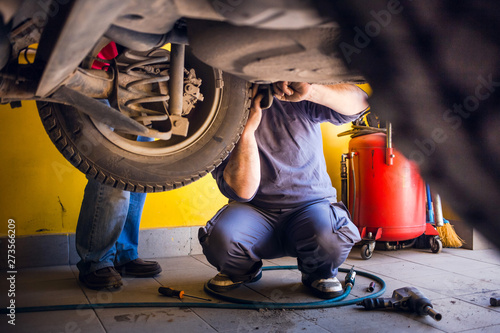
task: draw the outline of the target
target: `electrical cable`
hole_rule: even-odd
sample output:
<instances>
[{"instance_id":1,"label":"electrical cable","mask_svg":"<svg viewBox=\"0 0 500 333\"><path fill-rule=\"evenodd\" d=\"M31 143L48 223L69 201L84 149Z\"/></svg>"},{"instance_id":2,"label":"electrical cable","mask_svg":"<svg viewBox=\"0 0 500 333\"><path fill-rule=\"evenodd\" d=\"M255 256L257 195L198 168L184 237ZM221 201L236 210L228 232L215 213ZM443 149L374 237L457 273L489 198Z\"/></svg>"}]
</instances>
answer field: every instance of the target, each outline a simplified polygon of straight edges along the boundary
<instances>
[{"instance_id":1,"label":"electrical cable","mask_svg":"<svg viewBox=\"0 0 500 333\"><path fill-rule=\"evenodd\" d=\"M212 290L205 284L205 291L221 299L232 303L185 302L145 302L123 303L80 304L56 305L24 307L16 307L16 313L38 312L49 311L76 310L114 308L131 308L154 307L202 308L239 309L310 309L334 307L353 305L358 303L367 298L375 298L381 295L385 292L386 286L385 281L379 277L370 273L356 270L356 274L371 279L376 282L381 286L380 290L367 296L344 300L349 294L352 288L350 285L346 287L343 294L335 298L314 302L288 303L263 302L231 297L218 293ZM297 269L297 265L293 266L269 266L261 268L263 271L268 270ZM9 308L2 308L0 312L2 314L8 313ZM342 268L338 268L339 272L344 272L348 273L350 270Z\"/></svg>"}]
</instances>

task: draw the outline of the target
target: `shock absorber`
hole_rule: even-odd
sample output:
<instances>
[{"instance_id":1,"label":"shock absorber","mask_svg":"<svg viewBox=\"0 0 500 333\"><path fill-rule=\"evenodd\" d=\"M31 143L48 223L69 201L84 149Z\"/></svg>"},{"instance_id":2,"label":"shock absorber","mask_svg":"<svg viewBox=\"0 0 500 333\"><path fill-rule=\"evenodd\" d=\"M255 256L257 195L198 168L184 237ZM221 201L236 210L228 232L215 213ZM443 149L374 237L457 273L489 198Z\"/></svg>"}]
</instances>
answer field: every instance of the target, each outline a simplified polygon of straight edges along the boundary
<instances>
[{"instance_id":1,"label":"shock absorber","mask_svg":"<svg viewBox=\"0 0 500 333\"><path fill-rule=\"evenodd\" d=\"M348 201L347 194L348 196L347 189L347 176L348 178L347 171L347 167L346 160L348 156L348 154L342 154L341 157L340 177L341 181L341 200L348 209Z\"/></svg>"}]
</instances>

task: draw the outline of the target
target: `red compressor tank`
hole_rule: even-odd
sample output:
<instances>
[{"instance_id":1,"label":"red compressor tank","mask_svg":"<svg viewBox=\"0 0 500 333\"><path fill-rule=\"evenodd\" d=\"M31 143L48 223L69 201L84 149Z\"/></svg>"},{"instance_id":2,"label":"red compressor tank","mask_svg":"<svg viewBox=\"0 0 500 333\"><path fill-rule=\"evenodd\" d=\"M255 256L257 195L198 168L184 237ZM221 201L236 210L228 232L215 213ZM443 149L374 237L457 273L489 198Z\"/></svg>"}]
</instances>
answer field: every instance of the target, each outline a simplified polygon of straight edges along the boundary
<instances>
[{"instance_id":1,"label":"red compressor tank","mask_svg":"<svg viewBox=\"0 0 500 333\"><path fill-rule=\"evenodd\" d=\"M395 149L387 148L386 133L377 133L353 137L349 143L349 193L348 202L353 222L357 225L362 237L365 241L382 241L389 242L411 240L418 237L426 231L426 211L425 184L419 173L416 163L407 159Z\"/></svg>"}]
</instances>

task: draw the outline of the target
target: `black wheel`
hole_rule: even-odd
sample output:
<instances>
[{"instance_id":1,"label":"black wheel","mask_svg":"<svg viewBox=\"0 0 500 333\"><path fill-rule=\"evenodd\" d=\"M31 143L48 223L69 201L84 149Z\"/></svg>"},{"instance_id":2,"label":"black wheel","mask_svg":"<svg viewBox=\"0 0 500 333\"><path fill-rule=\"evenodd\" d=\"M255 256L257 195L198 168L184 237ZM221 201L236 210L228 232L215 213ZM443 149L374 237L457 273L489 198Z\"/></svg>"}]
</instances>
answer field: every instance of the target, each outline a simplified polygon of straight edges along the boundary
<instances>
[{"instance_id":1,"label":"black wheel","mask_svg":"<svg viewBox=\"0 0 500 333\"><path fill-rule=\"evenodd\" d=\"M432 237L431 239L430 237L430 241L431 251L434 253L440 253L443 247L441 239L440 239L437 237Z\"/></svg>"},{"instance_id":2,"label":"black wheel","mask_svg":"<svg viewBox=\"0 0 500 333\"><path fill-rule=\"evenodd\" d=\"M186 137L174 136L169 140L158 140L150 142L137 142L136 137L132 137L115 132L108 126L95 122L91 118L69 106L43 102L38 102L39 113L45 128L52 141L65 158L87 176L105 184L128 191L141 192L159 192L179 188L199 179L210 172L228 156L239 138L247 118L250 104L250 83L210 67L189 55L186 59L186 68L194 68L197 76L202 82L200 89L204 97L204 101L198 101L193 110L186 116L189 120L189 130Z\"/></svg>"},{"instance_id":3,"label":"black wheel","mask_svg":"<svg viewBox=\"0 0 500 333\"><path fill-rule=\"evenodd\" d=\"M370 244L364 244L361 248L361 255L362 259L367 260L368 260L372 257L373 251L370 250L369 245Z\"/></svg>"}]
</instances>

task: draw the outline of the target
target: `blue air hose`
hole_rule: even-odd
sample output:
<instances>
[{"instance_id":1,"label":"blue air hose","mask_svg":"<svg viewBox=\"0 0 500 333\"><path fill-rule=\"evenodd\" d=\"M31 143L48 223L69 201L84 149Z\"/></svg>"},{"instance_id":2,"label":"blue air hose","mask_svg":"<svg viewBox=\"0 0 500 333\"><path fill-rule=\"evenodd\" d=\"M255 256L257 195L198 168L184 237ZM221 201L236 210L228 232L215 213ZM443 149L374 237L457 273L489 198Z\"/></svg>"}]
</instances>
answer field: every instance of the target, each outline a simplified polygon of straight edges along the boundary
<instances>
[{"instance_id":1,"label":"blue air hose","mask_svg":"<svg viewBox=\"0 0 500 333\"><path fill-rule=\"evenodd\" d=\"M375 298L382 295L385 291L386 287L385 281L379 277L369 273L361 271L356 271L357 275L366 277L378 283L382 287L379 291L366 296L347 300L343 300L348 296L352 289L352 285L347 285L342 295L331 299L320 301L311 302L291 303L262 302L232 297L218 293L212 290L205 284L205 291L218 298L232 303L187 302L144 302L122 303L82 304L55 305L26 307L16 307L16 313L51 311L70 310L100 309L109 308L129 308L152 307L203 308L234 309L310 309L334 307L353 305L358 303L367 298ZM262 267L263 271L268 270L297 269L297 266L272 266ZM348 269L339 268L339 272L343 272L350 273ZM0 311L1 315L7 313L8 309L4 308Z\"/></svg>"}]
</instances>

